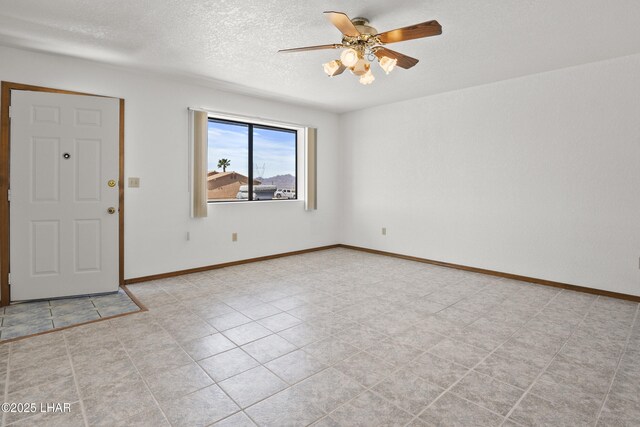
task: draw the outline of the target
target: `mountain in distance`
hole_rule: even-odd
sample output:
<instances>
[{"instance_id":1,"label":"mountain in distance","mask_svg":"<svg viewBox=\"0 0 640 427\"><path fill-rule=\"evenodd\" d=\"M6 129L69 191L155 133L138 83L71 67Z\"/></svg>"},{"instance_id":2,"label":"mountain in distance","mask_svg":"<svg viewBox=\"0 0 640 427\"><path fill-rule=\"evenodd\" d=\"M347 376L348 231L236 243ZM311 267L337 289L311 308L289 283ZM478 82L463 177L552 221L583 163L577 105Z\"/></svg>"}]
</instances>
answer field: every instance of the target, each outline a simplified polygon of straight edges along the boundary
<instances>
[{"instance_id":1,"label":"mountain in distance","mask_svg":"<svg viewBox=\"0 0 640 427\"><path fill-rule=\"evenodd\" d=\"M254 178L257 180L266 185L275 185L279 189L295 189L295 177L290 174L284 175L278 175L271 177L264 178L260 177Z\"/></svg>"}]
</instances>

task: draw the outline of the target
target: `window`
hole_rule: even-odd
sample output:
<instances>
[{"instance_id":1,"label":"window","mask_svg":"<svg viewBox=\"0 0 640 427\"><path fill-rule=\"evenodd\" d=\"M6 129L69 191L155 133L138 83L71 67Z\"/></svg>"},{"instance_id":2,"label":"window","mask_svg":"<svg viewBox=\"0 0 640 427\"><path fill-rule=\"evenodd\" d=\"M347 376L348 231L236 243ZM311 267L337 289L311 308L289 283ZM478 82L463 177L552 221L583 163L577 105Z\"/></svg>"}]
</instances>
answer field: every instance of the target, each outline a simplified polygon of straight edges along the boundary
<instances>
[{"instance_id":1,"label":"window","mask_svg":"<svg viewBox=\"0 0 640 427\"><path fill-rule=\"evenodd\" d=\"M297 130L234 121L210 118L208 124L208 157L207 194L209 202L230 201L249 201L297 199Z\"/></svg>"}]
</instances>

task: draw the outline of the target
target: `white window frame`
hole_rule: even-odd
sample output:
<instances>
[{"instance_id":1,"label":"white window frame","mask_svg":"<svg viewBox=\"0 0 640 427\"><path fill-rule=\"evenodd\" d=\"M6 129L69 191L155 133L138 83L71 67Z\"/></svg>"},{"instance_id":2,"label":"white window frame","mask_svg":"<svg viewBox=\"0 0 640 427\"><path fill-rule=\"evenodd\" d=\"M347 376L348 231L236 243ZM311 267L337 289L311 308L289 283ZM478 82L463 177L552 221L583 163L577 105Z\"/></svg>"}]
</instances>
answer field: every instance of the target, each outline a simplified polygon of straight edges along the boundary
<instances>
[{"instance_id":1,"label":"white window frame","mask_svg":"<svg viewBox=\"0 0 640 427\"><path fill-rule=\"evenodd\" d=\"M230 201L221 201L213 203L208 203L208 206L217 205L242 205L255 202L260 204L273 203L294 203L306 201L306 182L307 172L306 168L307 160L307 134L306 129L312 126L297 124L275 120L241 115L216 111L203 108L188 108L192 111L205 111L210 119L216 119L234 121L248 123L255 125L269 126L287 129L296 131L297 137L297 145L296 150L297 154L296 187L296 199L277 200L247 201L240 202ZM193 166L193 148L190 144L189 151L189 176L192 176ZM191 190L192 183L189 179L189 191L191 194ZM188 141L193 141L191 134Z\"/></svg>"}]
</instances>

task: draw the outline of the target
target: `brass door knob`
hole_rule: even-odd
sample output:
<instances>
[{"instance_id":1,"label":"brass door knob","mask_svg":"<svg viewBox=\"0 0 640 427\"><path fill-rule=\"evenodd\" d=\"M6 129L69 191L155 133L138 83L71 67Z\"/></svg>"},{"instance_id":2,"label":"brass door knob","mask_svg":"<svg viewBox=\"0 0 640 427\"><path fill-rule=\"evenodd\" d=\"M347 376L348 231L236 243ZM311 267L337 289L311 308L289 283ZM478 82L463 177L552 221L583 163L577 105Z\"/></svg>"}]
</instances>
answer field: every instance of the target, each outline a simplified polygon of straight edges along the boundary
<instances>
[{"instance_id":1,"label":"brass door knob","mask_svg":"<svg viewBox=\"0 0 640 427\"><path fill-rule=\"evenodd\" d=\"M116 211L117 210L113 207L109 207L107 210L108 213L110 214L114 214Z\"/></svg>"}]
</instances>

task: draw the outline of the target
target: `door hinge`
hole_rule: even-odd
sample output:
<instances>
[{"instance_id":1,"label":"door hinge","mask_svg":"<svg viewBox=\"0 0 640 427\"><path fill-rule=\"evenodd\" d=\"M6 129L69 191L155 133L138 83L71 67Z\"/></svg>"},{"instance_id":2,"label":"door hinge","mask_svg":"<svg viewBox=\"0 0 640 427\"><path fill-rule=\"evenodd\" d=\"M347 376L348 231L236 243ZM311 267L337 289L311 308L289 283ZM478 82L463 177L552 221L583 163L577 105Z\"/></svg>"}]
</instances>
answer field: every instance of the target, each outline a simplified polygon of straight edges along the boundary
<instances>
[{"instance_id":1,"label":"door hinge","mask_svg":"<svg viewBox=\"0 0 640 427\"><path fill-rule=\"evenodd\" d=\"M10 201L11 201L11 191L9 188L7 191L7 200Z\"/></svg>"},{"instance_id":2,"label":"door hinge","mask_svg":"<svg viewBox=\"0 0 640 427\"><path fill-rule=\"evenodd\" d=\"M8 284L11 284L11 273L8 273Z\"/></svg>"},{"instance_id":3,"label":"door hinge","mask_svg":"<svg viewBox=\"0 0 640 427\"><path fill-rule=\"evenodd\" d=\"M9 118L13 118L13 107L11 106L9 106Z\"/></svg>"}]
</instances>

